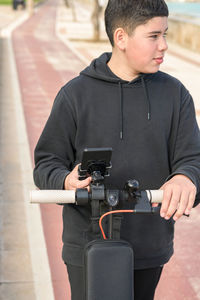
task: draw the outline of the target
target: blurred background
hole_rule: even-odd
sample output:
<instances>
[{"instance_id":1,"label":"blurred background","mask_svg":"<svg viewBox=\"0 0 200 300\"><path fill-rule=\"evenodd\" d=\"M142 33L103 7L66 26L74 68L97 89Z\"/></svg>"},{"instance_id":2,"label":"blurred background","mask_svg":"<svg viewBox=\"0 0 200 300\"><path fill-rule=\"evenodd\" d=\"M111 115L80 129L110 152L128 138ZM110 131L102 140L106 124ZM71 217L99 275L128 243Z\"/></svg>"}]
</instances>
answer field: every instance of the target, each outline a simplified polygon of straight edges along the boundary
<instances>
[{"instance_id":1,"label":"blurred background","mask_svg":"<svg viewBox=\"0 0 200 300\"><path fill-rule=\"evenodd\" d=\"M107 0L0 0L0 300L59 300L70 299L70 290L66 271L61 258L62 244L62 208L57 205L34 205L29 203L29 191L35 188L32 179L33 157L33 151L51 109L53 101L59 89L68 81L79 74L84 67L103 52L111 50L105 31L103 17ZM167 1L170 11L168 40L169 48L162 66L161 70L170 74L180 79L190 92L194 100L196 111L197 120L200 125L200 101L199 96L200 74L200 1ZM155 300L200 300L200 294L200 242L199 238L200 220L200 206L192 211L191 218L182 218L176 223L175 244L175 253L172 259L165 267L156 295Z\"/></svg>"}]
</instances>

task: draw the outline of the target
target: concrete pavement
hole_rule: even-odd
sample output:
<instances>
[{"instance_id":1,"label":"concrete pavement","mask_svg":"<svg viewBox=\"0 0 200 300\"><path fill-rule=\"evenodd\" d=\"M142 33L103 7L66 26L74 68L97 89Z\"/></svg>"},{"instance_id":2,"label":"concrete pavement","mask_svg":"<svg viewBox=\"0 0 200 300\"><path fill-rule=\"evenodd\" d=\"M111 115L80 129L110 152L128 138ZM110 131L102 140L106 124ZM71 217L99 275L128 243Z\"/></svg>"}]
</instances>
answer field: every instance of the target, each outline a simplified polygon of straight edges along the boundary
<instances>
[{"instance_id":1,"label":"concrete pavement","mask_svg":"<svg viewBox=\"0 0 200 300\"><path fill-rule=\"evenodd\" d=\"M34 188L32 177L32 169L25 125L21 96L12 45L10 36L13 29L22 23L27 19L27 15L25 11L19 11L15 12L9 7L0 7L1 16L4 15L0 22L0 104L0 300L12 300L16 299L25 300L54 299L50 274L48 264L48 260L41 221L40 211L38 207L30 206L28 202L29 194L29 190Z\"/></svg>"},{"instance_id":2,"label":"concrete pavement","mask_svg":"<svg viewBox=\"0 0 200 300\"><path fill-rule=\"evenodd\" d=\"M15 11L13 11L12 7L8 5L0 5L0 29L7 27L9 25L14 22L18 19L23 15L25 14L25 11L21 9L19 9Z\"/></svg>"},{"instance_id":3,"label":"concrete pavement","mask_svg":"<svg viewBox=\"0 0 200 300\"><path fill-rule=\"evenodd\" d=\"M0 205L0 288L0 299L27 299L35 300L33 283L33 279L30 255L29 254L29 247L27 227L25 226L27 222L26 217L23 193L22 187L24 183L22 178L19 148L19 137L17 133L17 128L16 111L13 102L13 95L17 97L16 93L16 89L12 86L14 77L13 71L10 62L6 57L10 52L9 42L5 39L0 41L1 45L0 58L0 69L4 76L1 76L0 102L0 121L1 119L0 134L1 139L0 146L0 168L1 172L0 187L1 194Z\"/></svg>"},{"instance_id":4,"label":"concrete pavement","mask_svg":"<svg viewBox=\"0 0 200 300\"><path fill-rule=\"evenodd\" d=\"M1 195L0 204L0 299L28 299L26 298L35 299L32 276L32 270L29 253L27 250L29 247L28 238L28 234L26 226L26 217L24 203L23 192L20 187L23 186L19 154L19 139L16 124L17 124L15 106L13 102L14 95L18 98L16 83L16 74L13 68L13 63L11 49L9 40L4 37L0 39L0 68L1 72L0 83L0 123L0 171L1 169L0 190ZM3 25L2 18L1 25Z\"/></svg>"},{"instance_id":5,"label":"concrete pavement","mask_svg":"<svg viewBox=\"0 0 200 300\"><path fill-rule=\"evenodd\" d=\"M1 94L0 111L1 115L0 150L0 176L4 180L0 180L0 225L1 229L0 242L1 251L0 278L0 299L5 300L18 299L59 300L70 299L70 294L66 271L61 259L61 234L62 230L61 215L61 207L52 205L34 206L28 205L28 191L33 187L31 167L34 147L50 111L54 97L61 86L73 77L93 58L110 49L102 29L102 43L91 43L92 28L88 21L88 10L77 7L79 22L73 22L72 10L66 8L62 2L51 0L38 7L33 16L13 32L13 45L19 81L19 86L17 87L14 65L7 58L12 53L9 43L5 38L0 40L1 44L5 42L1 52L1 70L3 69L4 76L1 80ZM177 300L200 300L200 273L197 267L200 261L199 248L199 208L196 208L189 219L184 218L176 224L176 245L174 257L166 267L156 295L156 300ZM172 46L162 69L181 79L190 90L194 98L198 114L199 106L198 91L200 55ZM18 94L16 103L16 89ZM19 95L19 87L22 95Z\"/></svg>"}]
</instances>

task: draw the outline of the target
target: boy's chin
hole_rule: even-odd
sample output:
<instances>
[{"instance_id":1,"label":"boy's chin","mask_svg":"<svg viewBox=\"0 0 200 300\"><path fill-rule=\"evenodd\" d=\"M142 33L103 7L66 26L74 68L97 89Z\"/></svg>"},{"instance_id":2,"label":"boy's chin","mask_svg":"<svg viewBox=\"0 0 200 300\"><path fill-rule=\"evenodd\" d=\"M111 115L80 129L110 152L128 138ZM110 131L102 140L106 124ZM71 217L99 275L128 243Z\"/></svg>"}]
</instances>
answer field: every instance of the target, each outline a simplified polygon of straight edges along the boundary
<instances>
[{"instance_id":1,"label":"boy's chin","mask_svg":"<svg viewBox=\"0 0 200 300\"><path fill-rule=\"evenodd\" d=\"M160 68L160 66L155 66L157 67L147 68L144 73L148 74L149 72L149 74L152 73L150 74L158 72Z\"/></svg>"}]
</instances>

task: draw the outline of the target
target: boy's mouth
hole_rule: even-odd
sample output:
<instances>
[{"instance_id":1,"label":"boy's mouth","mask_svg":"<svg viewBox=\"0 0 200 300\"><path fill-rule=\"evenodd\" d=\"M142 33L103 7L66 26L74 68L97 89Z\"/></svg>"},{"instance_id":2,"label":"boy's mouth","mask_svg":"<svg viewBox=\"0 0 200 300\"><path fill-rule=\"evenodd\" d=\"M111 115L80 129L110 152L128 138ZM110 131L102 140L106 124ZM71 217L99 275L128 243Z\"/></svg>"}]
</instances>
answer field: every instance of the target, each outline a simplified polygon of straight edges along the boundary
<instances>
[{"instance_id":1,"label":"boy's mouth","mask_svg":"<svg viewBox=\"0 0 200 300\"><path fill-rule=\"evenodd\" d=\"M159 64L163 63L163 59L164 57L162 55L161 57L157 57L153 59L155 60L157 64Z\"/></svg>"}]
</instances>

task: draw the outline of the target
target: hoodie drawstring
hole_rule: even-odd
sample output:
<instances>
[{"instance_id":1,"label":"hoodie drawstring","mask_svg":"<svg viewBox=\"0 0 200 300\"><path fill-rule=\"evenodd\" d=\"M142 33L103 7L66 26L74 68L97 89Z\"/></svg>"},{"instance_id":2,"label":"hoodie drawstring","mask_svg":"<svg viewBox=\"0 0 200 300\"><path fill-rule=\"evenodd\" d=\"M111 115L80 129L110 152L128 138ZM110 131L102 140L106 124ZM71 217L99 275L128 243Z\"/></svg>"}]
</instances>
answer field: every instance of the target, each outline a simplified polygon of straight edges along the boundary
<instances>
[{"instance_id":1,"label":"hoodie drawstring","mask_svg":"<svg viewBox=\"0 0 200 300\"><path fill-rule=\"evenodd\" d=\"M120 103L119 101L120 107L120 140L123 140L123 94L122 85L120 81L119 83L119 99Z\"/></svg>"},{"instance_id":2,"label":"hoodie drawstring","mask_svg":"<svg viewBox=\"0 0 200 300\"><path fill-rule=\"evenodd\" d=\"M120 140L123 140L123 92L122 83L120 82L118 83L119 91L119 96L120 114ZM150 122L151 118L151 106L149 97L147 89L144 78L143 79L143 75L141 78L142 85L144 92L145 99L147 103L147 110L148 108L147 118Z\"/></svg>"},{"instance_id":3,"label":"hoodie drawstring","mask_svg":"<svg viewBox=\"0 0 200 300\"><path fill-rule=\"evenodd\" d=\"M147 102L148 110L148 114L147 116L148 120L151 120L151 106L148 93L144 78L142 75L141 80L144 92L145 98Z\"/></svg>"}]
</instances>

